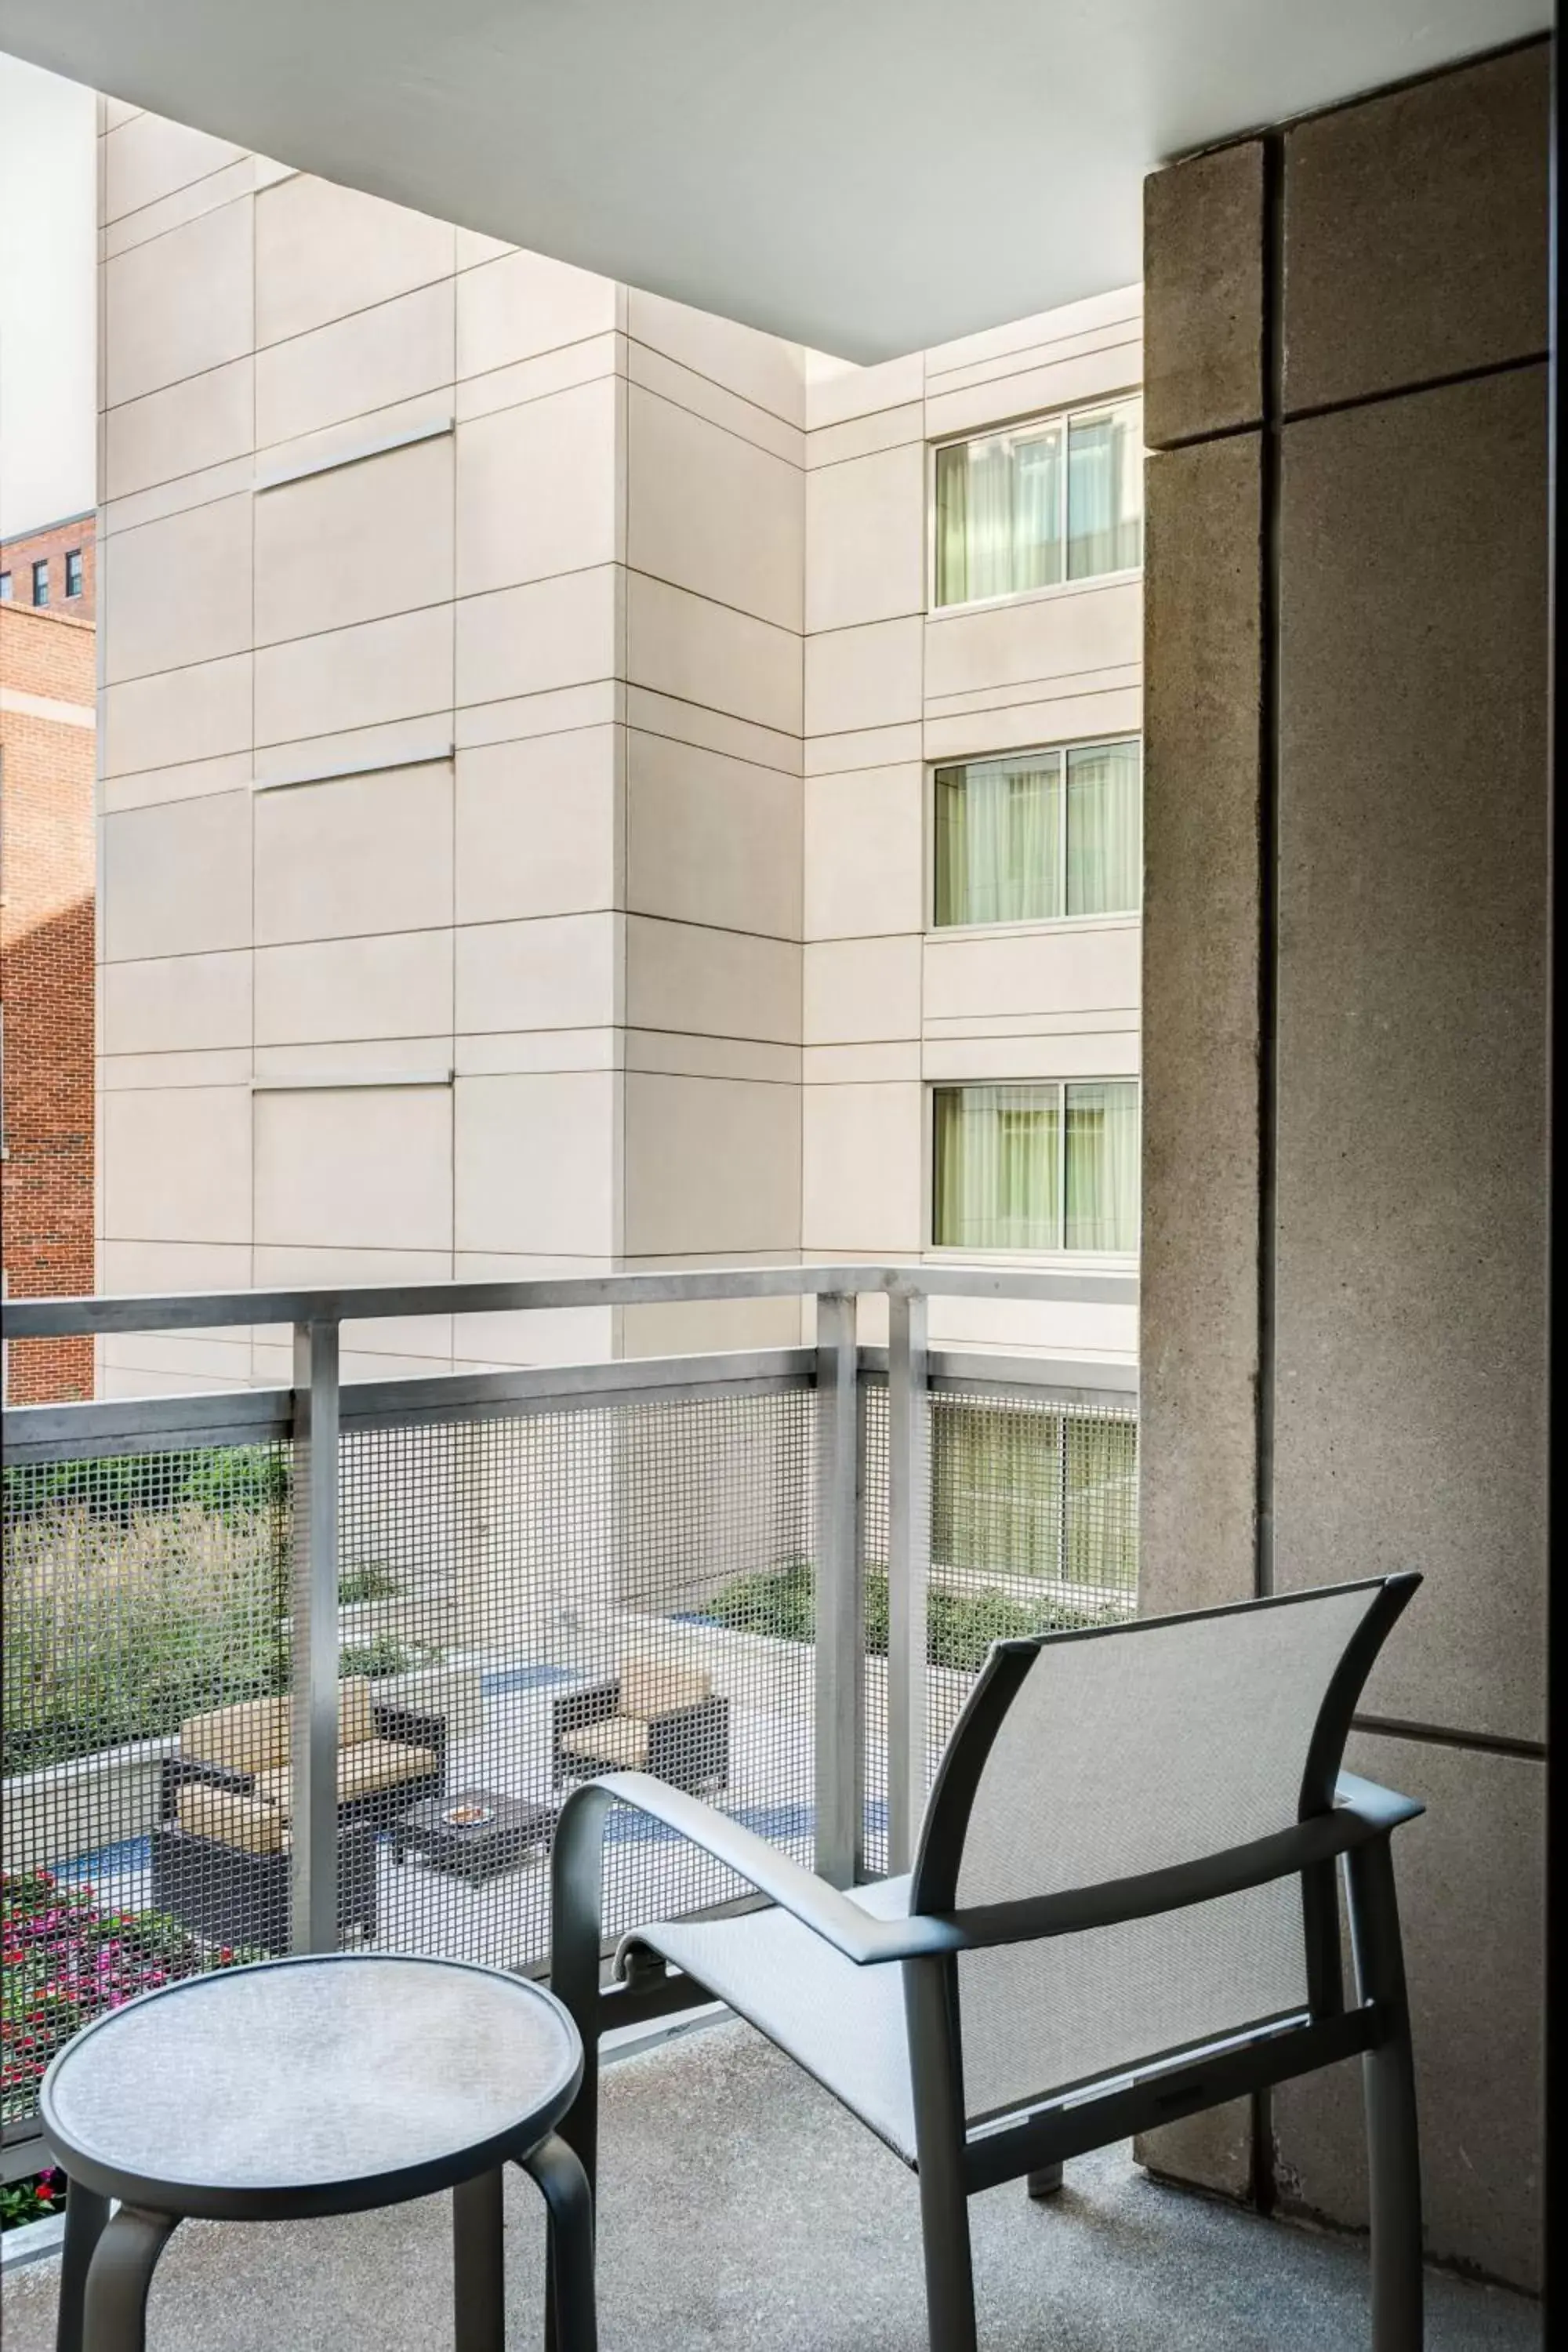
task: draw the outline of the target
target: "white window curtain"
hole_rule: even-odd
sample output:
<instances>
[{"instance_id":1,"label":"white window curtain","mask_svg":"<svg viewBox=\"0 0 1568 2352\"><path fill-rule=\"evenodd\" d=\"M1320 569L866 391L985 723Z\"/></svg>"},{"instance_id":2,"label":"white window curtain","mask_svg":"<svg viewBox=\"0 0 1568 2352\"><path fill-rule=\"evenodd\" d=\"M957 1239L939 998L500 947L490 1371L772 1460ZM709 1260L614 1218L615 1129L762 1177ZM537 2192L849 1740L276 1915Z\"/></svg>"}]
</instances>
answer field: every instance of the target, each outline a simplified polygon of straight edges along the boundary
<instances>
[{"instance_id":1,"label":"white window curtain","mask_svg":"<svg viewBox=\"0 0 1568 2352\"><path fill-rule=\"evenodd\" d=\"M1133 741L1071 748L1067 754L1067 844L1066 912L1070 916L1132 911L1142 903L1142 746Z\"/></svg>"},{"instance_id":2,"label":"white window curtain","mask_svg":"<svg viewBox=\"0 0 1568 2352\"><path fill-rule=\"evenodd\" d=\"M1142 561L1142 474L1141 404L1135 400L1114 403L1098 410L942 446L936 455L936 604L938 607L1023 593L1099 573L1134 568Z\"/></svg>"},{"instance_id":3,"label":"white window curtain","mask_svg":"<svg viewBox=\"0 0 1568 2352\"><path fill-rule=\"evenodd\" d=\"M1043 921L1068 916L1135 911L1142 884L1141 746L1126 741L1026 753L935 771L934 921L940 926Z\"/></svg>"},{"instance_id":4,"label":"white window curtain","mask_svg":"<svg viewBox=\"0 0 1568 2352\"><path fill-rule=\"evenodd\" d=\"M942 449L938 456L938 603L968 603L1013 592L1013 451L1007 436L995 436Z\"/></svg>"},{"instance_id":5,"label":"white window curtain","mask_svg":"<svg viewBox=\"0 0 1568 2352\"><path fill-rule=\"evenodd\" d=\"M935 1239L940 1245L988 1250L1047 1250L1060 1247L1061 1089L1057 1086L985 1086L938 1089L935 1103Z\"/></svg>"},{"instance_id":6,"label":"white window curtain","mask_svg":"<svg viewBox=\"0 0 1568 2352\"><path fill-rule=\"evenodd\" d=\"M1142 519L1141 404L1124 403L1093 415L1072 418L1068 429L1068 578L1078 579L1134 568L1142 562Z\"/></svg>"},{"instance_id":7,"label":"white window curtain","mask_svg":"<svg viewBox=\"0 0 1568 2352\"><path fill-rule=\"evenodd\" d=\"M1061 914L1060 855L1062 793L1059 754L1051 752L1019 760L984 761L936 772L936 922L942 926L1045 920Z\"/></svg>"},{"instance_id":8,"label":"white window curtain","mask_svg":"<svg viewBox=\"0 0 1568 2352\"><path fill-rule=\"evenodd\" d=\"M1133 1080L940 1087L935 1091L933 1240L937 1245L981 1250L1136 1252L1139 1234L1139 1089Z\"/></svg>"},{"instance_id":9,"label":"white window curtain","mask_svg":"<svg viewBox=\"0 0 1568 2352\"><path fill-rule=\"evenodd\" d=\"M1057 584L1062 577L1061 482L1062 435L1059 425L1013 442L1013 560L1010 587L1014 593Z\"/></svg>"},{"instance_id":10,"label":"white window curtain","mask_svg":"<svg viewBox=\"0 0 1568 2352\"><path fill-rule=\"evenodd\" d=\"M1066 1087L1065 1244L1068 1250L1132 1253L1139 1245L1139 1144L1138 1090L1135 1083L1071 1083Z\"/></svg>"}]
</instances>

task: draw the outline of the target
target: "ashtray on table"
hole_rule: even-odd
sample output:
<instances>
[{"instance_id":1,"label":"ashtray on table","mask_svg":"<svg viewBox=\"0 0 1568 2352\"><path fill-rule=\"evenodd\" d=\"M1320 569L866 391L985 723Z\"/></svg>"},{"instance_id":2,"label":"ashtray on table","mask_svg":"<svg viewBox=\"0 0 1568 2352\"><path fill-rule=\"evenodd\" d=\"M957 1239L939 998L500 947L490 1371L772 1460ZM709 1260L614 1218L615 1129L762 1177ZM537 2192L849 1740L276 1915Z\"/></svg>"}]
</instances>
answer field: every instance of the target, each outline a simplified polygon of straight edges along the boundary
<instances>
[{"instance_id":1,"label":"ashtray on table","mask_svg":"<svg viewBox=\"0 0 1568 2352\"><path fill-rule=\"evenodd\" d=\"M457 1804L443 1810L440 1818L444 1824L456 1829L469 1829L482 1826L495 1819L495 1807L489 1805L469 1802Z\"/></svg>"}]
</instances>

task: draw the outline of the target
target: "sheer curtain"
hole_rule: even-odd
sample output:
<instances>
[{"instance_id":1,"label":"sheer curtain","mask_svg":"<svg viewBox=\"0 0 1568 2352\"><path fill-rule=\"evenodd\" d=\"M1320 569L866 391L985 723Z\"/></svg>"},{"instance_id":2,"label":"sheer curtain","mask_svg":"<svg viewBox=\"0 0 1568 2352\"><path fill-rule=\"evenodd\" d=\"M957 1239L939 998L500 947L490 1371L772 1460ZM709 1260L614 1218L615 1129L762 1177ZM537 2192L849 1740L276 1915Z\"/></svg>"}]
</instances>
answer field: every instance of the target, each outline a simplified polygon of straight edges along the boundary
<instances>
[{"instance_id":1,"label":"sheer curtain","mask_svg":"<svg viewBox=\"0 0 1568 2352\"><path fill-rule=\"evenodd\" d=\"M1139 1234L1139 1106L1136 1082L1069 1083L1066 1088L1066 1246L1070 1250L1131 1253L1137 1249Z\"/></svg>"},{"instance_id":2,"label":"sheer curtain","mask_svg":"<svg viewBox=\"0 0 1568 2352\"><path fill-rule=\"evenodd\" d=\"M1136 567L1142 562L1142 512L1141 404L1131 401L1070 422L1068 439L1068 576L1075 579Z\"/></svg>"},{"instance_id":3,"label":"sheer curtain","mask_svg":"<svg viewBox=\"0 0 1568 2352\"><path fill-rule=\"evenodd\" d=\"M938 559L937 604L964 603L1011 592L1012 584L1012 462L1010 443L1006 436L995 436L939 450L937 460Z\"/></svg>"},{"instance_id":4,"label":"sheer curtain","mask_svg":"<svg viewBox=\"0 0 1568 2352\"><path fill-rule=\"evenodd\" d=\"M1012 577L1009 585L1015 593L1056 583L1062 578L1061 495L1062 435L1059 425L1013 442Z\"/></svg>"},{"instance_id":5,"label":"sheer curtain","mask_svg":"<svg viewBox=\"0 0 1568 2352\"><path fill-rule=\"evenodd\" d=\"M1040 920L1061 914L1059 877L1062 795L1059 753L1050 752L937 771L936 780L936 921L939 926Z\"/></svg>"},{"instance_id":6,"label":"sheer curtain","mask_svg":"<svg viewBox=\"0 0 1568 2352\"><path fill-rule=\"evenodd\" d=\"M1136 910L1141 901L1142 870L1141 817L1142 814L1141 746L1135 741L1073 748L1067 752L1067 914L1088 915Z\"/></svg>"},{"instance_id":7,"label":"sheer curtain","mask_svg":"<svg viewBox=\"0 0 1568 2352\"><path fill-rule=\"evenodd\" d=\"M1049 1249L1061 1246L1061 1088L1058 1086L981 1085L937 1090L935 1097L935 1191L933 1237L938 1245L986 1249Z\"/></svg>"}]
</instances>

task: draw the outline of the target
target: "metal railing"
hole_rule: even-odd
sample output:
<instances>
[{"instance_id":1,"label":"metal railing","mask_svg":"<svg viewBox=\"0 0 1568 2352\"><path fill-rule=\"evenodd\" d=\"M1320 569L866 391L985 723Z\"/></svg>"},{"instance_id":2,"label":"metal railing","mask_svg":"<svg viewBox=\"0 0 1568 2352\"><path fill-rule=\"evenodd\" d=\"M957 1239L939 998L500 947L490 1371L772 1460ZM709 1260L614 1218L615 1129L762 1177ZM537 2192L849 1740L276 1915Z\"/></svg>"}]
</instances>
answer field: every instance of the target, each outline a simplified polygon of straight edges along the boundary
<instances>
[{"instance_id":1,"label":"metal railing","mask_svg":"<svg viewBox=\"0 0 1568 2352\"><path fill-rule=\"evenodd\" d=\"M37 2161L30 2088L47 2052L100 2007L150 1981L261 1950L334 1948L345 1937L537 1969L548 1946L547 1845L552 1806L575 1771L639 1762L700 1789L837 1883L909 1867L933 1761L992 1637L1131 1612L1136 1595L1136 1380L1129 1368L930 1345L931 1297L1132 1304L1131 1277L878 1265L714 1270L408 1287L9 1303L6 1339L292 1325L292 1385L6 1411L5 1612L6 2174ZM340 1333L348 1320L795 1296L816 1299L813 1345L342 1382ZM609 1927L742 1899L744 1888L674 1842L648 1841L630 1817L607 1862ZM860 1300L887 1298L887 1346L861 1344Z\"/></svg>"}]
</instances>

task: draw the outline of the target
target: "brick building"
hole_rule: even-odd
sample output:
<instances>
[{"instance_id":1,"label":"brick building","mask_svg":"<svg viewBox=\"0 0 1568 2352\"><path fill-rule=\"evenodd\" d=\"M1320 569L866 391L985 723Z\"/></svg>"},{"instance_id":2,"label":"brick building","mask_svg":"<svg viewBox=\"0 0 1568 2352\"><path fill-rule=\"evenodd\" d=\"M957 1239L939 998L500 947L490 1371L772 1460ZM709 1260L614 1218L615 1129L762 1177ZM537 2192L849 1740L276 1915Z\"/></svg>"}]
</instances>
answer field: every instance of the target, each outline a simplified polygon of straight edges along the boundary
<instances>
[{"instance_id":1,"label":"brick building","mask_svg":"<svg viewBox=\"0 0 1568 2352\"><path fill-rule=\"evenodd\" d=\"M89 511L0 542L0 600L91 623L95 617L96 575L94 515Z\"/></svg>"},{"instance_id":2,"label":"brick building","mask_svg":"<svg viewBox=\"0 0 1568 2352\"><path fill-rule=\"evenodd\" d=\"M0 989L3 1032L3 1264L6 1290L13 1296L91 1291L94 1278L94 1135L95 664L93 517L89 514L0 543ZM5 1392L17 1402L90 1396L94 1380L90 1340L16 1342L8 1352Z\"/></svg>"}]
</instances>

